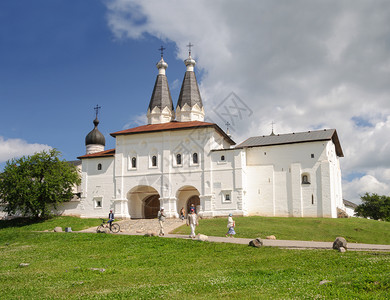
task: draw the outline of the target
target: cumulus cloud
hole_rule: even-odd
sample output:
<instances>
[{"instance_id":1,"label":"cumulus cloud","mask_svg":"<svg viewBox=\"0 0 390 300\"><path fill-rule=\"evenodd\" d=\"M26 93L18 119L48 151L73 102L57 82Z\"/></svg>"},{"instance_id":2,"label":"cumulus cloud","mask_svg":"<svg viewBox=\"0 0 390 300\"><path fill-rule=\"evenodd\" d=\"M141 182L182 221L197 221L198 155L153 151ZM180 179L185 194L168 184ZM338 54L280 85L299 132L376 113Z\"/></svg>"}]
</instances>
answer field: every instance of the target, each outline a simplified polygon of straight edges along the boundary
<instances>
[{"instance_id":1,"label":"cumulus cloud","mask_svg":"<svg viewBox=\"0 0 390 300\"><path fill-rule=\"evenodd\" d=\"M31 155L38 152L45 150L49 150L53 148L49 146L42 144L31 144L21 139L6 139L0 136L0 163L3 163L8 160L16 157L20 157L26 155Z\"/></svg>"},{"instance_id":2,"label":"cumulus cloud","mask_svg":"<svg viewBox=\"0 0 390 300\"><path fill-rule=\"evenodd\" d=\"M231 129L237 142L249 136L271 133L271 123L275 122L274 129L277 134L324 128L336 128L346 157L341 159L343 171L346 177L357 172L366 175L344 185L348 200L356 200L349 191L357 184L362 184L362 190L378 187L378 191L387 191L381 184L372 184L390 170L390 145L386 138L390 136L389 116L390 112L390 32L390 4L387 0L367 1L346 0L312 1L212 1L200 0L195 2L178 0L167 1L113 0L106 3L108 10L108 25L117 39L129 38L138 39L151 35L161 39L175 42L178 47L177 57L182 60L187 56L185 45L190 41L194 43L193 53L203 74L200 86L206 109L206 116L225 128L221 112L226 108L221 104L232 91L249 107L253 114L237 120Z\"/></svg>"}]
</instances>

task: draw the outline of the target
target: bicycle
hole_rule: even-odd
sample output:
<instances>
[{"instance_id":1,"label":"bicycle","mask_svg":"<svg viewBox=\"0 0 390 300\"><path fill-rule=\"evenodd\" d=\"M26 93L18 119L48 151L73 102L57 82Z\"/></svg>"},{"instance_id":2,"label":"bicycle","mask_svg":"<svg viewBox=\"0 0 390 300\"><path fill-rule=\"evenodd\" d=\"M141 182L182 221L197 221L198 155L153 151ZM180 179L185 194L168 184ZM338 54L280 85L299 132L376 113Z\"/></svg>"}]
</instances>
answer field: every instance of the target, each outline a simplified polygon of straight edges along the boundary
<instances>
[{"instance_id":1,"label":"bicycle","mask_svg":"<svg viewBox=\"0 0 390 300\"><path fill-rule=\"evenodd\" d=\"M97 233L101 232L105 232L104 231L105 228L109 228L111 232L116 233L118 233L120 230L120 225L116 223L111 223L111 228L109 224L109 223L105 221L106 220L101 218L102 222L102 223L97 229Z\"/></svg>"}]
</instances>

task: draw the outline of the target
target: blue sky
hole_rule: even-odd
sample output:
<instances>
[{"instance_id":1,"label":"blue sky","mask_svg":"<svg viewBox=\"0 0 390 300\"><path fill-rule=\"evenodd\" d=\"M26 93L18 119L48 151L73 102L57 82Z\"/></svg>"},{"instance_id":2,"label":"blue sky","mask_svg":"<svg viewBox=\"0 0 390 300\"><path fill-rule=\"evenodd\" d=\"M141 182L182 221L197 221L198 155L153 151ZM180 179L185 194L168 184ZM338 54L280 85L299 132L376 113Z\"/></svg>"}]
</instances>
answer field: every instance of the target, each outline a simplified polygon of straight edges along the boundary
<instances>
[{"instance_id":1,"label":"blue sky","mask_svg":"<svg viewBox=\"0 0 390 300\"><path fill-rule=\"evenodd\" d=\"M224 128L221 118L226 97L233 92L253 112L237 119L231 129L234 141L239 142L251 136L270 134L272 121L277 134L327 128L337 129L345 157L341 159L344 199L357 202L364 192L390 193L390 2L385 0L365 1L361 0L295 1L244 0L189 1L185 0L158 1L122 0L1 0L0 5L0 98L1 107L0 128L0 168L7 159L52 147L62 151L64 160L72 160L85 153L84 137L93 128L94 106L101 105L99 130L106 136L106 149L114 148L114 140L108 133L143 124L157 72L155 65L160 58L159 47L165 46L164 60L169 64L167 75L174 104L176 103L185 69L183 61L188 54L186 44L193 42L193 55L197 61L196 71L207 118Z\"/></svg>"},{"instance_id":2,"label":"blue sky","mask_svg":"<svg viewBox=\"0 0 390 300\"><path fill-rule=\"evenodd\" d=\"M113 148L115 140L108 133L123 129L126 124L137 126L132 120L138 115L145 113L152 91L157 71L155 65L160 59L159 47L163 44L165 48L165 60L169 62L170 82L181 80L185 70L184 64L175 57L176 45L171 42L164 42L152 36L147 36L141 40L117 40L107 25L107 10L102 2L93 0L82 1L39 0L35 1L0 1L0 46L2 50L0 58L0 97L2 105L2 116L0 120L1 135L5 139L22 139L31 144L35 143L48 145L61 151L65 159L72 160L85 152L84 139L87 133L93 129L94 109L97 103L102 107L99 114L101 132L106 136L107 148ZM176 100L181 85L171 86L172 95Z\"/></svg>"}]
</instances>

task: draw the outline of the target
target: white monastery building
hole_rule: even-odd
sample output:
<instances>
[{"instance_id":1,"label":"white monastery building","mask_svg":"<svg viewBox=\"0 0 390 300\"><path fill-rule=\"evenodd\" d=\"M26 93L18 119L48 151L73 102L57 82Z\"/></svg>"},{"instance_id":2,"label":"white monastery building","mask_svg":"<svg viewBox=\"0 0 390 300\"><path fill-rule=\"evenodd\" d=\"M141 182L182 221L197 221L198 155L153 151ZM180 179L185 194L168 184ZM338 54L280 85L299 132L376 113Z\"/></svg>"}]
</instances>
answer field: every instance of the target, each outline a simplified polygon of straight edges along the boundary
<instances>
[{"instance_id":1,"label":"white monastery building","mask_svg":"<svg viewBox=\"0 0 390 300\"><path fill-rule=\"evenodd\" d=\"M182 207L188 211L190 204L194 204L200 217L226 216L230 213L246 216L252 215L294 217L337 217L337 209L345 210L342 198L341 175L339 159L343 154L336 130L332 129L275 135L251 137L237 145L218 125L204 121L205 113L194 70L196 61L190 56L185 60L186 70L175 110L173 104L166 75L167 63L162 59L157 63L158 73L147 111L148 124L141 126L111 133L116 140L115 149L105 150L105 139L98 129L99 122L96 113L95 127L86 137L86 154L79 157L83 184L79 187L80 197L65 204L62 208L63 214L85 217L106 217L111 208L117 218L155 218L160 207L164 207L168 217L177 218Z\"/></svg>"}]
</instances>

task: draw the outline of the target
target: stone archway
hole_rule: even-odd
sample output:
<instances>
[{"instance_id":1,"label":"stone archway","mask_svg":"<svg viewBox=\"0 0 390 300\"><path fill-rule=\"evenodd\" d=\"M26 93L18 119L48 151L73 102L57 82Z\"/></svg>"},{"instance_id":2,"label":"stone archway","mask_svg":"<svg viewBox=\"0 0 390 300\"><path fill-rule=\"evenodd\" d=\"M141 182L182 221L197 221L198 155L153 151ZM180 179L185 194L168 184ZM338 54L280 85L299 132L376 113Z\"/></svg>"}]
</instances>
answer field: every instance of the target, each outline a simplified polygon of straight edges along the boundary
<instances>
[{"instance_id":1,"label":"stone archway","mask_svg":"<svg viewBox=\"0 0 390 300\"><path fill-rule=\"evenodd\" d=\"M127 194L129 213L132 218L157 218L157 213L160 208L160 196L156 189L150 186L141 185L135 187L130 190Z\"/></svg>"},{"instance_id":2,"label":"stone archway","mask_svg":"<svg viewBox=\"0 0 390 300\"><path fill-rule=\"evenodd\" d=\"M178 213L179 213L181 208L184 207L186 211L186 214L188 214L190 205L193 204L197 207L197 213L199 212L200 208L200 201L199 196L200 194L198 190L193 186L183 186L177 191L176 195L177 201L177 205Z\"/></svg>"}]
</instances>

